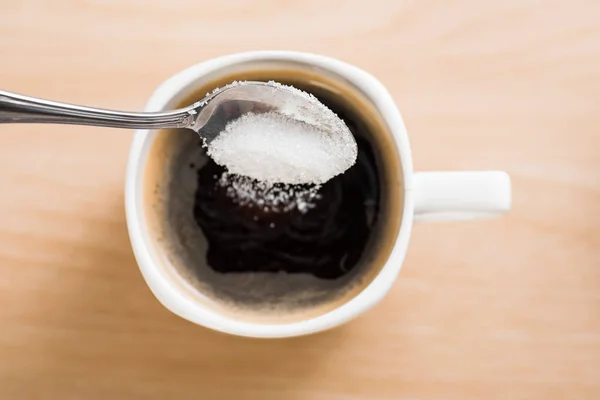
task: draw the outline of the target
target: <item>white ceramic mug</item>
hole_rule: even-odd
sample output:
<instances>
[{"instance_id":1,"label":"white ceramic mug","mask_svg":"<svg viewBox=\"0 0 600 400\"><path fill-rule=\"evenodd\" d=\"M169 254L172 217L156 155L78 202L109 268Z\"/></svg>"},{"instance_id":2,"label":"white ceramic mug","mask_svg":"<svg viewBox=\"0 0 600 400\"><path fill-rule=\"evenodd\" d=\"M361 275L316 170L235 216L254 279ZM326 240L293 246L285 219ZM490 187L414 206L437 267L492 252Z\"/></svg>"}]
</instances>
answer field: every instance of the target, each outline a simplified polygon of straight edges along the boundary
<instances>
[{"instance_id":1,"label":"white ceramic mug","mask_svg":"<svg viewBox=\"0 0 600 400\"><path fill-rule=\"evenodd\" d=\"M126 180L126 210L129 233L136 259L147 283L159 301L172 312L190 321L221 332L243 336L268 338L298 336L328 329L339 325L361 314L382 299L390 289L400 270L406 253L414 220L443 220L474 219L498 215L509 210L511 202L511 188L509 176L504 172L494 171L472 172L428 172L414 173L408 136L401 115L392 98L381 82L365 71L341 61L318 55L284 51L242 53L217 58L198 64L175 75L159 86L147 103L146 111L156 111L171 108L197 88L204 78L224 69L239 70L249 63L279 61L304 64L344 79L363 92L376 108L385 122L392 137L402 169L404 202L398 205L402 218L394 246L385 264L376 277L358 294L345 303L323 315L301 321L279 324L270 324L241 321L213 310L185 295L163 270L164 266L150 250L149 235L143 213L142 178L150 147L156 135L155 131L137 131L131 147Z\"/></svg>"}]
</instances>

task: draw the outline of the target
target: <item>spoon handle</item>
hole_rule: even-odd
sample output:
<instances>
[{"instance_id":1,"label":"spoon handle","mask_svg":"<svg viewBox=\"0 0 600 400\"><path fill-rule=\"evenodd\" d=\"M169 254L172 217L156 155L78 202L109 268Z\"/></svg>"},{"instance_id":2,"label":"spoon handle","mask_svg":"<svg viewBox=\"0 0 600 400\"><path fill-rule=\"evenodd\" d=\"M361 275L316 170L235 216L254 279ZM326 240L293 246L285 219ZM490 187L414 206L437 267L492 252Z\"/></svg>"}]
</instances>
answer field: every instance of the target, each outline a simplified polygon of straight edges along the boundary
<instances>
[{"instance_id":1,"label":"spoon handle","mask_svg":"<svg viewBox=\"0 0 600 400\"><path fill-rule=\"evenodd\" d=\"M181 128L191 126L193 122L193 107L164 112L125 112L94 108L63 103L35 98L0 90L0 123L46 123L84 125L134 129Z\"/></svg>"}]
</instances>

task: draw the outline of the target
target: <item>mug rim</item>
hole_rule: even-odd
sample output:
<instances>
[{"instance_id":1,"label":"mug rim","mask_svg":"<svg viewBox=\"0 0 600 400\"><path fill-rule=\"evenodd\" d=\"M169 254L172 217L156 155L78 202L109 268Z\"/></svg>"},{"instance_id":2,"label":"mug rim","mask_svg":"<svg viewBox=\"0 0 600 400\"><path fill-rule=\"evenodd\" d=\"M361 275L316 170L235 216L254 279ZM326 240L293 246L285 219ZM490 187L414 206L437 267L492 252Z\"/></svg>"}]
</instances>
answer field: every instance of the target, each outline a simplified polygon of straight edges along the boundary
<instances>
[{"instance_id":1,"label":"mug rim","mask_svg":"<svg viewBox=\"0 0 600 400\"><path fill-rule=\"evenodd\" d=\"M208 309L184 296L167 280L162 277L151 254L148 232L144 230L142 212L143 197L142 192L143 171L140 161L149 149L154 137L151 130L137 130L134 135L129 152L125 185L125 207L128 232L136 260L144 279L159 302L173 313L194 323L222 332L240 336L266 338L298 336L322 331L344 323L364 312L382 299L393 285L405 258L413 222L414 199L412 191L413 183L413 169L411 151L405 126L400 113L392 97L380 81L364 70L339 60L321 55L291 51L252 51L225 55L196 64L173 75L158 86L146 104L144 111L160 111L200 77L227 66L253 61L269 61L273 60L294 61L318 66L348 80L362 91L373 103L389 126L402 169L404 205L401 222L393 248L385 264L374 279L357 295L342 305L322 315L306 320L280 324L272 324L238 321Z\"/></svg>"}]
</instances>

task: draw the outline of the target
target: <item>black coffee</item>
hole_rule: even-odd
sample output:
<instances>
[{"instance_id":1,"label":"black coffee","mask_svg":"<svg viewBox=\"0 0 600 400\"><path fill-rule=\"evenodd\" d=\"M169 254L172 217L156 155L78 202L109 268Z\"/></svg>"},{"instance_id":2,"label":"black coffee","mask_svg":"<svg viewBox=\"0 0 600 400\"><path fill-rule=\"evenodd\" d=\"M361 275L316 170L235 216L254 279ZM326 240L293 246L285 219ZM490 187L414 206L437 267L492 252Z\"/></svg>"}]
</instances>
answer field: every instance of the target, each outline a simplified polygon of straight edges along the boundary
<instances>
[{"instance_id":1,"label":"black coffee","mask_svg":"<svg viewBox=\"0 0 600 400\"><path fill-rule=\"evenodd\" d=\"M325 314L357 296L372 282L388 260L400 225L403 207L401 172L394 141L376 108L362 93L347 82L318 71L292 63L275 68L260 64L209 79L173 107L183 107L201 99L205 93L236 80L273 80L292 85L315 95L346 122L358 143L358 158L355 165L319 188L319 198L311 200L314 206L303 213L297 208L284 212L244 205L227 195L227 187L218 182L223 172L205 153L195 132L183 129L161 130L152 143L145 169L144 185L147 222L154 252L164 264L163 272L186 296L239 320L278 323L304 320Z\"/></svg>"},{"instance_id":2,"label":"black coffee","mask_svg":"<svg viewBox=\"0 0 600 400\"><path fill-rule=\"evenodd\" d=\"M373 149L368 141L369 133L351 114L336 103L319 98L344 120L357 140L358 154L356 164L344 173L325 183L318 192L320 197L314 201L314 207L303 213L295 208L289 211L263 211L259 208L237 203L226 194L226 188L217 183L224 169L210 160L197 169L197 188L195 196L193 215L207 242L206 264L217 273L228 274L255 272L309 274L321 279L334 280L351 273L359 263L377 221L380 205L379 174Z\"/></svg>"}]
</instances>

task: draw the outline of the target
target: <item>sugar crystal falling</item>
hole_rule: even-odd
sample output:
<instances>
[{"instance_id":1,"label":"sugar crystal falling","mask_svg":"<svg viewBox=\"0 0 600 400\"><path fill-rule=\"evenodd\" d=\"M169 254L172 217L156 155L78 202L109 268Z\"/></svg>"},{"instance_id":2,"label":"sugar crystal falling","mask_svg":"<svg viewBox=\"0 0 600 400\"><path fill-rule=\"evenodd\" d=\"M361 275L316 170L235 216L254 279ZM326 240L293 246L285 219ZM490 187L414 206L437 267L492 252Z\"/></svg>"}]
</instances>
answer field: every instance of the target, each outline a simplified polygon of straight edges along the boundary
<instances>
[{"instance_id":1,"label":"sugar crystal falling","mask_svg":"<svg viewBox=\"0 0 600 400\"><path fill-rule=\"evenodd\" d=\"M357 155L357 145L349 129L341 119L312 95L293 87L269 81L273 90L276 107L260 113L248 112L229 122L216 138L209 143L207 152L216 163L225 167L228 171L219 178L218 185L226 189L227 196L239 204L250 207L259 207L264 211L286 212L297 208L302 214L311 209L319 198L318 191L321 184L342 173L355 163ZM243 86L244 82L233 82L229 87Z\"/></svg>"},{"instance_id":2,"label":"sugar crystal falling","mask_svg":"<svg viewBox=\"0 0 600 400\"><path fill-rule=\"evenodd\" d=\"M315 207L315 202L322 197L317 193L321 185L294 185L278 183L274 184L258 181L246 176L242 176L224 172L219 178L217 185L226 189L226 195L237 204L248 207L260 209L265 212L287 212L296 209L302 213L304 213Z\"/></svg>"}]
</instances>

